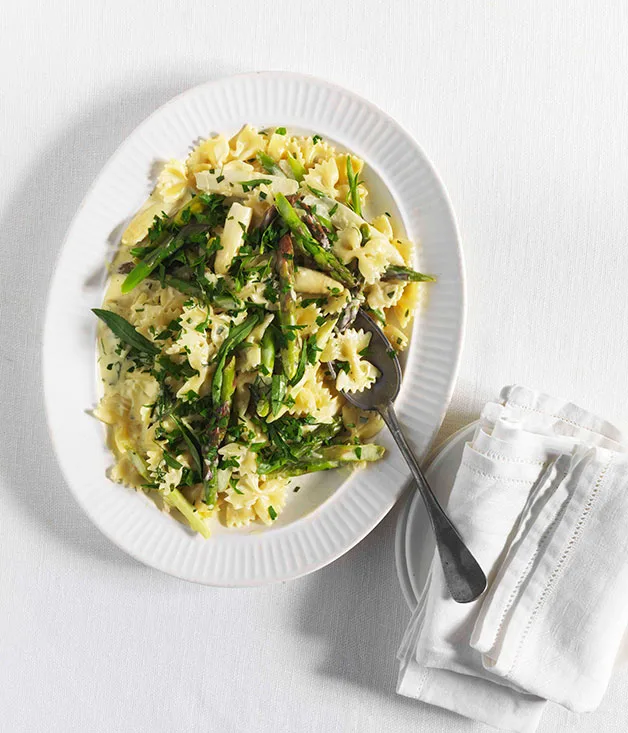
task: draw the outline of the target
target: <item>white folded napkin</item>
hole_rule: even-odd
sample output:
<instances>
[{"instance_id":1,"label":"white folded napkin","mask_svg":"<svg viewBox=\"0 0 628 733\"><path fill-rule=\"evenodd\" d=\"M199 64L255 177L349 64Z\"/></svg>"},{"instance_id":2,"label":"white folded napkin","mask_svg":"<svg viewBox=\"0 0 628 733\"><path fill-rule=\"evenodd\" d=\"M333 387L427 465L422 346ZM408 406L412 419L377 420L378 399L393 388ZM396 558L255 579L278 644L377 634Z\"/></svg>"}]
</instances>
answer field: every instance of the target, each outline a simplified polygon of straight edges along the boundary
<instances>
[{"instance_id":1,"label":"white folded napkin","mask_svg":"<svg viewBox=\"0 0 628 733\"><path fill-rule=\"evenodd\" d=\"M547 699L579 712L596 708L607 686L616 653L628 620L628 457L621 433L611 424L578 407L521 387L506 387L497 402L486 405L473 441L466 446L448 505L449 514L488 576L488 592L471 604L457 604L448 595L438 556L433 560L426 588L401 643L398 692L503 729L525 733L535 731Z\"/></svg>"}]
</instances>

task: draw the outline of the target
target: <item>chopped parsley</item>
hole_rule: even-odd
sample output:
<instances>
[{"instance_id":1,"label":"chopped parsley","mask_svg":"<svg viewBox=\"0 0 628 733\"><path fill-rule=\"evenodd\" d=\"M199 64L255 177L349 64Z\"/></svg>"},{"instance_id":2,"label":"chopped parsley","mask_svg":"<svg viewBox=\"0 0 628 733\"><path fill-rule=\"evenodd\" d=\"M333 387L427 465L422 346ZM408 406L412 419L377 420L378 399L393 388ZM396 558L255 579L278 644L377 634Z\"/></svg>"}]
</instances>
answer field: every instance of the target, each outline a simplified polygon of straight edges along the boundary
<instances>
[{"instance_id":1,"label":"chopped parsley","mask_svg":"<svg viewBox=\"0 0 628 733\"><path fill-rule=\"evenodd\" d=\"M317 197L318 198L326 198L327 196L323 191L308 184L307 188L311 191L311 193Z\"/></svg>"},{"instance_id":2,"label":"chopped parsley","mask_svg":"<svg viewBox=\"0 0 628 733\"><path fill-rule=\"evenodd\" d=\"M271 185L272 181L269 179L259 178L261 179L252 179L248 181L244 181L240 182L244 193L247 193L257 187L261 185Z\"/></svg>"}]
</instances>

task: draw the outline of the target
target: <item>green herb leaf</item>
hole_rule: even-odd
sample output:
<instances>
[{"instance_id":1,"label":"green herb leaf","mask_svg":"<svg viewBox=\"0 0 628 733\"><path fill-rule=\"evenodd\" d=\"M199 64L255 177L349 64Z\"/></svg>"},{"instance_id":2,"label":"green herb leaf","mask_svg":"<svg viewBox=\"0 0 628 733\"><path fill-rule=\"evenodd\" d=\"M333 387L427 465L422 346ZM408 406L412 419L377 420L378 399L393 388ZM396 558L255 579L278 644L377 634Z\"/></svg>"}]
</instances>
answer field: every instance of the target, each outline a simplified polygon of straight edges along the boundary
<instances>
[{"instance_id":1,"label":"green herb leaf","mask_svg":"<svg viewBox=\"0 0 628 733\"><path fill-rule=\"evenodd\" d=\"M170 454L165 451L163 455L165 463L171 468L176 469L182 468L182 464L178 461Z\"/></svg>"},{"instance_id":2,"label":"green herb leaf","mask_svg":"<svg viewBox=\"0 0 628 733\"><path fill-rule=\"evenodd\" d=\"M160 349L152 342L141 334L125 319L121 316L111 311L96 308L91 311L107 325L117 338L140 353L155 356L160 354Z\"/></svg>"},{"instance_id":3,"label":"green herb leaf","mask_svg":"<svg viewBox=\"0 0 628 733\"><path fill-rule=\"evenodd\" d=\"M174 415L171 415L172 420L174 421L181 433L191 455L195 469L196 469L201 477L203 476L203 464L202 451L200 443L192 431L183 421L183 420Z\"/></svg>"},{"instance_id":4,"label":"green herb leaf","mask_svg":"<svg viewBox=\"0 0 628 733\"><path fill-rule=\"evenodd\" d=\"M277 516L278 516L277 513L272 505L268 507L268 511L269 515L272 521L276 520Z\"/></svg>"},{"instance_id":5,"label":"green herb leaf","mask_svg":"<svg viewBox=\"0 0 628 733\"><path fill-rule=\"evenodd\" d=\"M322 352L321 348L317 346L316 336L312 335L307 339L304 350L306 353L306 357L309 364L314 365L318 360L317 352Z\"/></svg>"},{"instance_id":6,"label":"green herb leaf","mask_svg":"<svg viewBox=\"0 0 628 733\"><path fill-rule=\"evenodd\" d=\"M308 356L307 343L305 344L301 350L298 364L297 369L291 381L291 385L296 385L303 377L305 372L305 368L308 360Z\"/></svg>"},{"instance_id":7,"label":"green herb leaf","mask_svg":"<svg viewBox=\"0 0 628 733\"><path fill-rule=\"evenodd\" d=\"M156 359L156 363L168 374L176 378L180 378L183 377L188 378L196 375L198 372L186 361L180 364L175 363L171 358L165 355L161 355Z\"/></svg>"},{"instance_id":8,"label":"green herb leaf","mask_svg":"<svg viewBox=\"0 0 628 733\"><path fill-rule=\"evenodd\" d=\"M214 373L211 390L213 403L216 408L221 402L221 398L224 366L228 355L238 344L246 339L252 330L258 323L260 318L258 313L253 313L243 322L237 326L231 328L229 334L218 351L216 368Z\"/></svg>"}]
</instances>

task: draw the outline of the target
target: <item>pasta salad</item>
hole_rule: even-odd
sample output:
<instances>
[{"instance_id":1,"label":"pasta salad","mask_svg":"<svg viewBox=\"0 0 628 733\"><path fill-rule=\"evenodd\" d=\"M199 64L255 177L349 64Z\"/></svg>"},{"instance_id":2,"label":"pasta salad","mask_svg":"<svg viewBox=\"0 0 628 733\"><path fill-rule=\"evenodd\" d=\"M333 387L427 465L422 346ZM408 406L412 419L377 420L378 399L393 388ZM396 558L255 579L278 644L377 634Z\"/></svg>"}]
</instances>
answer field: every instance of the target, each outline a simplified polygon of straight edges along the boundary
<instances>
[{"instance_id":1,"label":"pasta salad","mask_svg":"<svg viewBox=\"0 0 628 733\"><path fill-rule=\"evenodd\" d=\"M191 529L207 538L210 517L236 528L258 520L271 525L285 505L287 487L294 476L341 467L354 468L382 458L384 449L370 441L382 427L376 413L363 413L347 403L342 394L366 389L379 377L376 368L368 361L369 334L351 327L360 307L378 321L396 352L407 346L407 332L424 283L434 279L411 269L413 244L394 235L388 213L368 217L368 189L361 179L363 160L336 149L322 137L290 135L284 127L260 131L248 125L231 139L219 134L199 142L186 159L165 162L152 193L127 227L114 260L102 308L93 310L99 318L98 360L104 393L94 414L108 426L108 440L115 459L110 478L151 494L167 512L174 508Z\"/></svg>"}]
</instances>

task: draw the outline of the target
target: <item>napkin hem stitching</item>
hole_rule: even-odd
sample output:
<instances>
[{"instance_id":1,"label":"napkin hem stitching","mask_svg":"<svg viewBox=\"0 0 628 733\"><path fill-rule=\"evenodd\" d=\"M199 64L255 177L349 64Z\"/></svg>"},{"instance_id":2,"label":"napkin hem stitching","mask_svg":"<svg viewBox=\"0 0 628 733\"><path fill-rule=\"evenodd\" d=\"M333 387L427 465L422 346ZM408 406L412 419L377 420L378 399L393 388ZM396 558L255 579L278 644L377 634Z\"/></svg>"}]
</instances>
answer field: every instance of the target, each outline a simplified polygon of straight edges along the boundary
<instances>
[{"instance_id":1,"label":"napkin hem stitching","mask_svg":"<svg viewBox=\"0 0 628 733\"><path fill-rule=\"evenodd\" d=\"M519 577L509 597L506 602L501 618L494 636L491 648L495 646L502 630L506 618L523 583L528 576L531 567L541 551L547 544L550 535L565 513L567 504L563 504L559 509L555 517L542 534L537 547Z\"/></svg>"},{"instance_id":2,"label":"napkin hem stitching","mask_svg":"<svg viewBox=\"0 0 628 733\"><path fill-rule=\"evenodd\" d=\"M509 400L506 404L536 413L546 417L554 418L572 426L580 428L589 432L597 432L592 428L569 419L563 416L549 413L540 409L536 408L513 401Z\"/></svg>"},{"instance_id":3,"label":"napkin hem stitching","mask_svg":"<svg viewBox=\"0 0 628 733\"><path fill-rule=\"evenodd\" d=\"M550 575L533 611L529 618L521 636L515 655L511 664L504 676L509 677L517 663L525 641L538 614L555 585L555 581L561 573L569 556L582 533L582 528L596 500L600 493L609 468L613 459L612 454L600 473L587 502L584 507L573 531L572 535L554 569Z\"/></svg>"},{"instance_id":4,"label":"napkin hem stitching","mask_svg":"<svg viewBox=\"0 0 628 733\"><path fill-rule=\"evenodd\" d=\"M494 450L482 451L475 448L478 454L488 457L486 458L498 459L502 462L507 463L544 466L548 463L548 461L536 460L527 460L522 458L508 457Z\"/></svg>"},{"instance_id":5,"label":"napkin hem stitching","mask_svg":"<svg viewBox=\"0 0 628 733\"><path fill-rule=\"evenodd\" d=\"M503 477L495 474L491 474L480 470L465 462L464 461L461 465L471 472L472 472L485 478L507 482L525 483L529 484L533 483L533 480L516 478L512 477Z\"/></svg>"}]
</instances>

